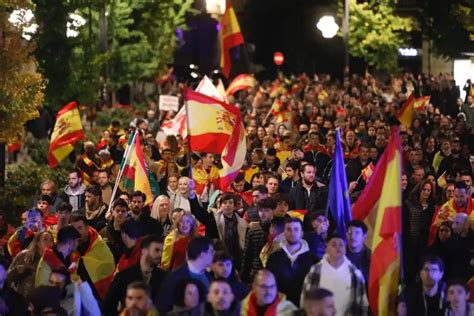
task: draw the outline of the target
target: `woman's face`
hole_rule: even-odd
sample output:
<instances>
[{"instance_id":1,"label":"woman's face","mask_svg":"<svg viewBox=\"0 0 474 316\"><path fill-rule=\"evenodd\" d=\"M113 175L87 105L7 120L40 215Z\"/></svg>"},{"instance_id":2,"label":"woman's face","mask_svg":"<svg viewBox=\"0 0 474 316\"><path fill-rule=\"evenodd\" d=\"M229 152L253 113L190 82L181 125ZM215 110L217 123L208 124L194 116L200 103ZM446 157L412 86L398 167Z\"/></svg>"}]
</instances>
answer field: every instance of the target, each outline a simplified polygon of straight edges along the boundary
<instances>
[{"instance_id":1,"label":"woman's face","mask_svg":"<svg viewBox=\"0 0 474 316\"><path fill-rule=\"evenodd\" d=\"M266 134L265 129L263 127L259 127L257 130L257 135L259 139L263 139Z\"/></svg>"},{"instance_id":2,"label":"woman's face","mask_svg":"<svg viewBox=\"0 0 474 316\"><path fill-rule=\"evenodd\" d=\"M448 187L447 185L445 196L446 196L446 200L450 200L450 199L454 198L454 185L449 185Z\"/></svg>"},{"instance_id":3,"label":"woman's face","mask_svg":"<svg viewBox=\"0 0 474 316\"><path fill-rule=\"evenodd\" d=\"M47 249L52 247L53 245L53 239L50 233L42 233L42 234L39 240L39 246L40 252L44 252Z\"/></svg>"},{"instance_id":4,"label":"woman's face","mask_svg":"<svg viewBox=\"0 0 474 316\"><path fill-rule=\"evenodd\" d=\"M184 307L191 309L195 308L199 303L199 292L197 286L194 284L187 284L185 289L184 296Z\"/></svg>"},{"instance_id":5,"label":"woman's face","mask_svg":"<svg viewBox=\"0 0 474 316\"><path fill-rule=\"evenodd\" d=\"M369 127L368 132L368 136L374 137L373 136L375 135L376 131L374 127Z\"/></svg>"},{"instance_id":6,"label":"woman's face","mask_svg":"<svg viewBox=\"0 0 474 316\"><path fill-rule=\"evenodd\" d=\"M165 199L161 200L158 206L159 206L159 214L160 218L165 218L168 216L170 204L168 199Z\"/></svg>"},{"instance_id":7,"label":"woman's face","mask_svg":"<svg viewBox=\"0 0 474 316\"><path fill-rule=\"evenodd\" d=\"M448 227L444 225L440 226L438 234L440 241L444 242L450 238L451 236L451 229Z\"/></svg>"},{"instance_id":8,"label":"woman's face","mask_svg":"<svg viewBox=\"0 0 474 316\"><path fill-rule=\"evenodd\" d=\"M186 215L184 217L183 215L178 225L178 229L181 234L187 236L191 231L193 224L193 220Z\"/></svg>"},{"instance_id":9,"label":"woman's face","mask_svg":"<svg viewBox=\"0 0 474 316\"><path fill-rule=\"evenodd\" d=\"M181 178L179 181L178 185L178 189L180 193L180 194L185 195L189 193L189 180L184 178Z\"/></svg>"},{"instance_id":10,"label":"woman's face","mask_svg":"<svg viewBox=\"0 0 474 316\"><path fill-rule=\"evenodd\" d=\"M430 183L425 183L420 194L420 198L425 200L429 198L431 194L432 188Z\"/></svg>"}]
</instances>

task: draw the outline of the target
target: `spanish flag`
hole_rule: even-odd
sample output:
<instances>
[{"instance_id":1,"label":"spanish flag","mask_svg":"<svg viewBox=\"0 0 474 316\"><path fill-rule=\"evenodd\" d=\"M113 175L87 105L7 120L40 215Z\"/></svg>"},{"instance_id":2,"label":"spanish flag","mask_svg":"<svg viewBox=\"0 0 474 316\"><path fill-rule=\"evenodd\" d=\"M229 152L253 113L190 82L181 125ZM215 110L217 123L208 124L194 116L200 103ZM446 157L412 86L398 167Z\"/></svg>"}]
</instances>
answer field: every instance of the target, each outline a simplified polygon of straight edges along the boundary
<instances>
[{"instance_id":1,"label":"spanish flag","mask_svg":"<svg viewBox=\"0 0 474 316\"><path fill-rule=\"evenodd\" d=\"M437 184L439 187L444 189L447 184L446 171L441 175L440 176L437 180Z\"/></svg>"},{"instance_id":2,"label":"spanish flag","mask_svg":"<svg viewBox=\"0 0 474 316\"><path fill-rule=\"evenodd\" d=\"M76 102L71 102L64 107L57 113L55 126L51 138L48 157L48 163L50 167L56 167L61 160L62 160L74 150L74 144L80 140L84 139L85 137L84 131L82 126L80 114Z\"/></svg>"},{"instance_id":3,"label":"spanish flag","mask_svg":"<svg viewBox=\"0 0 474 316\"><path fill-rule=\"evenodd\" d=\"M401 207L402 199L401 190L402 154L398 128L393 127L390 141L373 175L364 189L359 198L352 208L353 218L365 221L369 229L366 244L372 251L368 289L369 302L373 315L396 315L396 305L397 289L400 279L400 271L401 245L400 241L401 229Z\"/></svg>"},{"instance_id":4,"label":"spanish flag","mask_svg":"<svg viewBox=\"0 0 474 316\"><path fill-rule=\"evenodd\" d=\"M246 150L246 134L239 109L218 100L197 92L190 90L185 90L185 100L187 104L187 112L189 136L188 140L191 151L221 154L221 162L223 167L219 172L220 189L223 190L227 189L239 172L244 162Z\"/></svg>"},{"instance_id":5,"label":"spanish flag","mask_svg":"<svg viewBox=\"0 0 474 316\"><path fill-rule=\"evenodd\" d=\"M405 102L400 110L397 115L398 120L404 125L408 127L410 127L412 123L414 114L414 108L415 98L413 92Z\"/></svg>"},{"instance_id":6,"label":"spanish flag","mask_svg":"<svg viewBox=\"0 0 474 316\"><path fill-rule=\"evenodd\" d=\"M427 105L429 104L430 100L430 96L423 96L425 97L417 98L415 99L414 104L414 109L416 112L420 112L422 113Z\"/></svg>"},{"instance_id":7,"label":"spanish flag","mask_svg":"<svg viewBox=\"0 0 474 316\"><path fill-rule=\"evenodd\" d=\"M129 144L122 160L121 166L122 174L124 177L123 187L131 191L142 191L146 196L145 204L150 204L153 200L153 196L159 194L158 183L149 169L144 160L142 149L139 137L137 130L129 140Z\"/></svg>"},{"instance_id":8,"label":"spanish flag","mask_svg":"<svg viewBox=\"0 0 474 316\"><path fill-rule=\"evenodd\" d=\"M230 49L240 45L244 42L243 38L238 21L233 8L231 4L230 0L226 0L226 9L220 23L219 39L221 55L220 60L220 65L223 71L223 74L227 77L229 77L231 69L231 62Z\"/></svg>"},{"instance_id":9,"label":"spanish flag","mask_svg":"<svg viewBox=\"0 0 474 316\"><path fill-rule=\"evenodd\" d=\"M370 178L375 170L375 167L371 161L368 166L363 169L361 173L362 178L367 182Z\"/></svg>"},{"instance_id":10,"label":"spanish flag","mask_svg":"<svg viewBox=\"0 0 474 316\"><path fill-rule=\"evenodd\" d=\"M256 81L254 77L248 74L242 74L238 76L230 83L225 95L229 96L235 94L237 91L244 90L255 87L256 85Z\"/></svg>"}]
</instances>

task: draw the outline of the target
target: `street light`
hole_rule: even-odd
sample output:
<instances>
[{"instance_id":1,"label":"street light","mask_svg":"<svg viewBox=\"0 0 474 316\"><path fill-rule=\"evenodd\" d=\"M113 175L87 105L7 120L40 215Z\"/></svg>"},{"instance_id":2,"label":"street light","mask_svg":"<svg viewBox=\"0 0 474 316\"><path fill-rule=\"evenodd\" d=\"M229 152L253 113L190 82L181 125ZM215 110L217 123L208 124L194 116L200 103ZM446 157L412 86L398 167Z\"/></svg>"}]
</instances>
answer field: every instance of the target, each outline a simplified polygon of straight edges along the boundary
<instances>
[{"instance_id":1,"label":"street light","mask_svg":"<svg viewBox=\"0 0 474 316\"><path fill-rule=\"evenodd\" d=\"M321 32L323 37L326 38L332 38L336 35L338 30L339 30L339 26L335 23L335 21L334 17L330 16L324 16L322 17L321 17L316 26Z\"/></svg>"}]
</instances>

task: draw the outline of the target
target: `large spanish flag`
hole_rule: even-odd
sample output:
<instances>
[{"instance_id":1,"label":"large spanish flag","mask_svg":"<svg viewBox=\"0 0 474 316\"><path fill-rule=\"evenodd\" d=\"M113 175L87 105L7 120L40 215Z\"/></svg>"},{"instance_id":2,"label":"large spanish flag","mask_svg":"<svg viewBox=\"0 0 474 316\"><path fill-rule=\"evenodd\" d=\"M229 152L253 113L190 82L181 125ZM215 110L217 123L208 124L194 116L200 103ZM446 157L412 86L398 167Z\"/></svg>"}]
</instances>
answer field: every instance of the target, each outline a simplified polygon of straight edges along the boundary
<instances>
[{"instance_id":1,"label":"large spanish flag","mask_svg":"<svg viewBox=\"0 0 474 316\"><path fill-rule=\"evenodd\" d=\"M122 174L124 177L123 187L131 191L141 191L147 196L145 203L148 204L153 201L153 196L159 194L158 184L156 180L146 164L144 159L138 131L136 131L132 136L121 164Z\"/></svg>"},{"instance_id":2,"label":"large spanish flag","mask_svg":"<svg viewBox=\"0 0 474 316\"><path fill-rule=\"evenodd\" d=\"M246 150L246 135L239 109L218 100L197 92L190 90L185 90L185 100L187 104L188 129L189 133L188 138L189 146L192 151L221 154L221 160L223 167L219 172L220 176L220 186L221 190L225 190L230 184L238 173L244 162Z\"/></svg>"},{"instance_id":3,"label":"large spanish flag","mask_svg":"<svg viewBox=\"0 0 474 316\"><path fill-rule=\"evenodd\" d=\"M230 0L226 0L226 9L220 23L219 38L221 56L220 59L220 65L223 71L223 74L227 77L229 77L231 69L231 62L230 49L237 46L241 45L244 41L236 15L234 10L231 4Z\"/></svg>"},{"instance_id":4,"label":"large spanish flag","mask_svg":"<svg viewBox=\"0 0 474 316\"><path fill-rule=\"evenodd\" d=\"M377 164L374 174L370 179L359 198L352 208L353 218L365 221L369 229L366 244L372 251L368 289L369 302L373 315L396 315L396 306L397 288L400 280L401 240L401 190L402 154L398 128L393 127L390 141L381 159Z\"/></svg>"},{"instance_id":5,"label":"large spanish flag","mask_svg":"<svg viewBox=\"0 0 474 316\"><path fill-rule=\"evenodd\" d=\"M51 138L48 157L48 163L50 167L56 167L61 160L62 160L74 150L74 145L76 142L85 138L84 132L79 111L76 102L71 102L65 106L57 113L55 126Z\"/></svg>"},{"instance_id":6,"label":"large spanish flag","mask_svg":"<svg viewBox=\"0 0 474 316\"><path fill-rule=\"evenodd\" d=\"M247 89L252 88L256 86L256 81L254 77L248 74L242 74L238 76L230 83L230 84L226 92L226 96L232 95L238 91Z\"/></svg>"},{"instance_id":7,"label":"large spanish flag","mask_svg":"<svg viewBox=\"0 0 474 316\"><path fill-rule=\"evenodd\" d=\"M404 103L402 107L397 114L397 119L404 125L408 127L410 127L412 123L414 114L414 110L415 98L413 92L409 97Z\"/></svg>"}]
</instances>

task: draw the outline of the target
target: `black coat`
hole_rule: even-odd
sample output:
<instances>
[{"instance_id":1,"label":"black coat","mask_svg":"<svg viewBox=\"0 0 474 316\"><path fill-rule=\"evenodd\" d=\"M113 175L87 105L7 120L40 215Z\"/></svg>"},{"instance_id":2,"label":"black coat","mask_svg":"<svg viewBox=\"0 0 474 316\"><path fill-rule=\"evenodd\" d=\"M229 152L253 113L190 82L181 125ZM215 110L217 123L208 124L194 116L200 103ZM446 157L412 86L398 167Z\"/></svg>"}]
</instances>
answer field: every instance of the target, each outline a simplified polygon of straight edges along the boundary
<instances>
[{"instance_id":1,"label":"black coat","mask_svg":"<svg viewBox=\"0 0 474 316\"><path fill-rule=\"evenodd\" d=\"M312 265L316 263L317 261L316 255L309 251L299 255L292 265L291 262L286 253L283 249L279 249L271 254L268 259L266 268L272 272L275 276L279 292L286 294L287 298L297 306L299 306L300 298L304 280Z\"/></svg>"},{"instance_id":2,"label":"black coat","mask_svg":"<svg viewBox=\"0 0 474 316\"><path fill-rule=\"evenodd\" d=\"M193 278L186 262L176 270L168 274L168 275L162 284L159 294L158 299L155 304L160 314L165 314L171 311L175 300L175 295L176 287L183 279ZM205 276L210 283L210 276L206 274ZM209 284L205 284L206 290Z\"/></svg>"},{"instance_id":3,"label":"black coat","mask_svg":"<svg viewBox=\"0 0 474 316\"><path fill-rule=\"evenodd\" d=\"M289 198L290 200L290 204L289 206L290 210L308 210L308 212L314 212L322 209L326 209L326 207L328 196L328 192L326 186L321 185L317 182L315 182L310 191L309 198L307 190L303 187L300 181L290 192Z\"/></svg>"},{"instance_id":4,"label":"black coat","mask_svg":"<svg viewBox=\"0 0 474 316\"><path fill-rule=\"evenodd\" d=\"M247 283L251 283L255 274L259 270L264 268L260 259L260 253L262 249L265 245L267 241L269 228L269 223L265 224L260 223L259 226L251 229L247 232L245 241L245 245L242 258L241 277L243 281Z\"/></svg>"},{"instance_id":5,"label":"black coat","mask_svg":"<svg viewBox=\"0 0 474 316\"><path fill-rule=\"evenodd\" d=\"M132 266L117 274L111 284L103 302L103 309L104 315L118 315L117 308L120 301L124 307L127 286L133 282L138 281L144 281L140 266L139 264ZM158 298L159 290L164 283L167 272L155 267L152 273L150 283L152 299L155 302Z\"/></svg>"},{"instance_id":6,"label":"black coat","mask_svg":"<svg viewBox=\"0 0 474 316\"><path fill-rule=\"evenodd\" d=\"M142 236L144 236L152 234L160 236L164 235L163 234L163 229L159 221L155 219L150 216L150 210L148 209L143 209L138 219L140 223Z\"/></svg>"}]
</instances>

